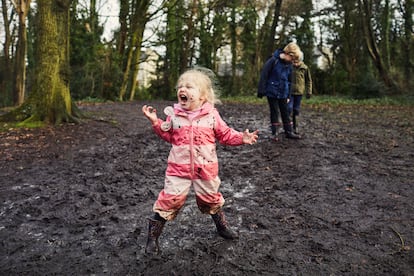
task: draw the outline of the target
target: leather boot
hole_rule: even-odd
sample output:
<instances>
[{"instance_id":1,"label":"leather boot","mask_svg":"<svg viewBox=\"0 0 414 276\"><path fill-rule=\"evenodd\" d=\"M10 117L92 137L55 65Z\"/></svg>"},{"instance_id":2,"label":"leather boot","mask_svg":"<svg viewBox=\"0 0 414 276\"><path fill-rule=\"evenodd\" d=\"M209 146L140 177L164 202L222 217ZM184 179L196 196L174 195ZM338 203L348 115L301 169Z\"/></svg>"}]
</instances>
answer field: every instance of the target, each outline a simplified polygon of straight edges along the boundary
<instances>
[{"instance_id":1,"label":"leather boot","mask_svg":"<svg viewBox=\"0 0 414 276\"><path fill-rule=\"evenodd\" d=\"M293 139L301 139L301 136L297 134L295 134L295 133L291 131L286 133L286 138Z\"/></svg>"},{"instance_id":2,"label":"leather boot","mask_svg":"<svg viewBox=\"0 0 414 276\"><path fill-rule=\"evenodd\" d=\"M290 124L286 124L285 126L284 124L285 132L285 137L291 139L301 139L301 136L297 134L295 134L292 130L292 125Z\"/></svg>"},{"instance_id":3,"label":"leather boot","mask_svg":"<svg viewBox=\"0 0 414 276\"><path fill-rule=\"evenodd\" d=\"M220 209L216 214L211 215L215 223L217 230L218 234L222 237L226 239L237 239L238 237L237 233L236 233L230 229L226 220L224 212Z\"/></svg>"},{"instance_id":4,"label":"leather boot","mask_svg":"<svg viewBox=\"0 0 414 276\"><path fill-rule=\"evenodd\" d=\"M160 236L166 221L166 220L161 217L157 214L152 218L148 218L149 223L148 236L147 242L146 244L145 253L156 254L160 254L160 249L158 241L159 236Z\"/></svg>"}]
</instances>

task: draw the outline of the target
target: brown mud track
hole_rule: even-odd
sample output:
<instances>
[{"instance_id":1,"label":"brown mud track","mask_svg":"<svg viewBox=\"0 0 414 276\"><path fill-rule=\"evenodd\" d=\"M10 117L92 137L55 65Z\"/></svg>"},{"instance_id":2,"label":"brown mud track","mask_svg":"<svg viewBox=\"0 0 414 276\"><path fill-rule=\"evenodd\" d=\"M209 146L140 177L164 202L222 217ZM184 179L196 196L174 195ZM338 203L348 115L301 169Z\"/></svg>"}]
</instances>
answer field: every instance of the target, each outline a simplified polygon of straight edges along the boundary
<instances>
[{"instance_id":1,"label":"brown mud track","mask_svg":"<svg viewBox=\"0 0 414 276\"><path fill-rule=\"evenodd\" d=\"M79 125L66 125L54 128L27 130L10 130L0 134L0 275L309 275L414 275L414 117L414 109L410 107L303 107L302 131L307 136L299 141L283 139L277 143L268 140L268 105L225 104L218 106L224 120L237 130L260 129L260 141L253 146L231 147L218 146L222 184L221 191L226 199L225 210L230 223L240 236L238 241L226 241L217 235L211 217L199 213L192 192L177 219L167 223L160 240L163 251L157 259L143 255L147 232L147 217L152 214L151 207L163 185L163 178L170 146L155 135L141 112L141 103L113 103L80 106L94 118ZM161 118L163 108L172 102L152 102Z\"/></svg>"}]
</instances>

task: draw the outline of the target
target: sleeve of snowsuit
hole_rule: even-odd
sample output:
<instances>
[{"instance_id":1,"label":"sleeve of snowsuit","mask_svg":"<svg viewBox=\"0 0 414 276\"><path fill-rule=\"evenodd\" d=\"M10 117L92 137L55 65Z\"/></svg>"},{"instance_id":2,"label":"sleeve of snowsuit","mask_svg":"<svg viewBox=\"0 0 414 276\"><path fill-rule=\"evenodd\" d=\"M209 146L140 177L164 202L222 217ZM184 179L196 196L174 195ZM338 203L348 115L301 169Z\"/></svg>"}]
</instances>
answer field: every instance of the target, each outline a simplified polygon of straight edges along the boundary
<instances>
[{"instance_id":1,"label":"sleeve of snowsuit","mask_svg":"<svg viewBox=\"0 0 414 276\"><path fill-rule=\"evenodd\" d=\"M215 133L217 140L221 143L219 144L234 146L242 145L243 143L243 133L235 130L229 127L222 119L217 110L214 110L214 115L216 122L215 129Z\"/></svg>"},{"instance_id":2,"label":"sleeve of snowsuit","mask_svg":"<svg viewBox=\"0 0 414 276\"><path fill-rule=\"evenodd\" d=\"M162 123L164 123L164 121L162 119L158 119L158 124L152 126L155 133L161 138L169 143L171 143L172 134L173 132L173 128L172 128L168 131L163 131L161 128ZM171 117L169 116L168 115L165 122L170 122L171 121Z\"/></svg>"}]
</instances>

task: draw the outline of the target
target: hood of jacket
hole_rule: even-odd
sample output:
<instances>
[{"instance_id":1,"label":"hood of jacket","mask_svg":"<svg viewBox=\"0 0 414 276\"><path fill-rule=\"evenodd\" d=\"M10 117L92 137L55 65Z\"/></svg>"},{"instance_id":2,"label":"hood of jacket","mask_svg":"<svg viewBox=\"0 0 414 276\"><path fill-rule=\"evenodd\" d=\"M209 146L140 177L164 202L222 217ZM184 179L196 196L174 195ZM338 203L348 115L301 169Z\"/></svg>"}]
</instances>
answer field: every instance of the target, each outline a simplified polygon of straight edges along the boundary
<instances>
[{"instance_id":1,"label":"hood of jacket","mask_svg":"<svg viewBox=\"0 0 414 276\"><path fill-rule=\"evenodd\" d=\"M274 52L273 56L277 59L281 58L280 57L280 54L284 52L283 51L282 49L278 49Z\"/></svg>"}]
</instances>

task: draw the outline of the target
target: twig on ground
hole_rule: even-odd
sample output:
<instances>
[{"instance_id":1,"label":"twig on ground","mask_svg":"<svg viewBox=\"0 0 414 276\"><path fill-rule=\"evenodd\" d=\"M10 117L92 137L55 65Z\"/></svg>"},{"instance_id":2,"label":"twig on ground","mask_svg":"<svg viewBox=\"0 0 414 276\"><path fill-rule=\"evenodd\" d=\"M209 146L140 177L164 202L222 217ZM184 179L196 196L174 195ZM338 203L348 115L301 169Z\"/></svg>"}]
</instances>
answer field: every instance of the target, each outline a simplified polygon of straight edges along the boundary
<instances>
[{"instance_id":1,"label":"twig on ground","mask_svg":"<svg viewBox=\"0 0 414 276\"><path fill-rule=\"evenodd\" d=\"M409 247L404 245L406 244L405 243L403 238L402 235L391 226L390 227L392 230L398 237L400 241L400 245L399 249L395 252L391 253L392 254L398 253L402 251L409 250Z\"/></svg>"}]
</instances>

